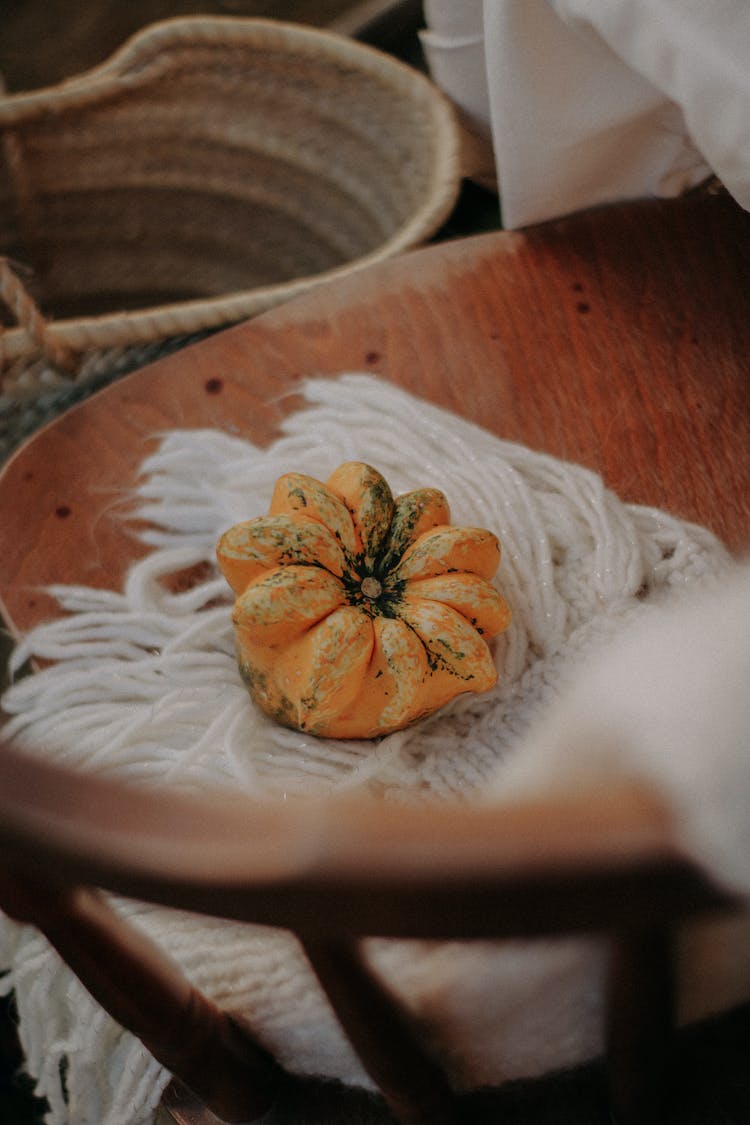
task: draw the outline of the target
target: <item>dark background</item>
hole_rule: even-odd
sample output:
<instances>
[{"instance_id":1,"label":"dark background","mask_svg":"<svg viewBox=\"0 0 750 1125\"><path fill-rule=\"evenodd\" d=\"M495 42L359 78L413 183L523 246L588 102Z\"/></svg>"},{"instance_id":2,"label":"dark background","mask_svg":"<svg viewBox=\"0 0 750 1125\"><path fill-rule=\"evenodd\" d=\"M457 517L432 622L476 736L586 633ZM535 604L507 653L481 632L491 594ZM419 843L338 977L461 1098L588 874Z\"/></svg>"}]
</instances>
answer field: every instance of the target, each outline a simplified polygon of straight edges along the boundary
<instances>
[{"instance_id":1,"label":"dark background","mask_svg":"<svg viewBox=\"0 0 750 1125\"><path fill-rule=\"evenodd\" d=\"M9 93L50 85L100 63L130 35L147 24L166 18L201 14L269 18L292 21L357 35L402 56L418 52L414 30L420 20L421 0L0 0L0 72Z\"/></svg>"}]
</instances>

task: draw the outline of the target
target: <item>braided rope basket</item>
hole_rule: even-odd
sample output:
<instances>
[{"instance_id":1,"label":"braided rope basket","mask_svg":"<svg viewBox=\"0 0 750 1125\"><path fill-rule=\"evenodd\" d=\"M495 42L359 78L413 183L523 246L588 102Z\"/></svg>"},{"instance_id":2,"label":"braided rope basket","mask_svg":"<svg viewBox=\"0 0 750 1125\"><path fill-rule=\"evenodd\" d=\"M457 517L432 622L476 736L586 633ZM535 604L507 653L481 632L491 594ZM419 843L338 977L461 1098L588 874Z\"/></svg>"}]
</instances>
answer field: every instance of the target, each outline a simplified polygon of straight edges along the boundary
<instances>
[{"instance_id":1,"label":"braided rope basket","mask_svg":"<svg viewBox=\"0 0 750 1125\"><path fill-rule=\"evenodd\" d=\"M56 86L0 99L0 300L12 313L0 322L0 361L5 395L29 395L61 371L80 380L91 376L123 349L142 348L237 322L325 281L395 254L428 239L450 212L460 185L460 134L449 104L426 77L381 52L331 33L269 20L200 17L165 20L142 30L101 66Z\"/></svg>"}]
</instances>

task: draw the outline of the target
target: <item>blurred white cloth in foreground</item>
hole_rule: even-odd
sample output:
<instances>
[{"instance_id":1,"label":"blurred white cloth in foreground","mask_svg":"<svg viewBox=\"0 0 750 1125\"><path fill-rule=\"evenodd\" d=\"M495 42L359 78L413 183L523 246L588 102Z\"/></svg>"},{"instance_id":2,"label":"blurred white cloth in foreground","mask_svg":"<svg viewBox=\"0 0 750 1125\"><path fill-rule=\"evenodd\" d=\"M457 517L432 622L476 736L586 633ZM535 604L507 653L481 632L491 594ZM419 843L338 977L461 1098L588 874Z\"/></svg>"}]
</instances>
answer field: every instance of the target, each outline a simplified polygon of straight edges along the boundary
<instances>
[{"instance_id":1,"label":"blurred white cloth in foreground","mask_svg":"<svg viewBox=\"0 0 750 1125\"><path fill-rule=\"evenodd\" d=\"M487 798L508 800L610 785L619 778L641 781L664 802L674 818L676 837L684 851L718 884L747 901L750 894L750 582L750 558L717 580L668 603L654 604L605 649L579 667L569 687L524 740L523 753L514 756L498 771L496 785L487 787ZM750 984L750 910L739 914L702 918L682 930L679 943L679 1014L684 1020L690 1012L718 1012L747 998Z\"/></svg>"},{"instance_id":2,"label":"blurred white cloth in foreground","mask_svg":"<svg viewBox=\"0 0 750 1125\"><path fill-rule=\"evenodd\" d=\"M633 626L579 670L572 685L525 740L523 753L507 763L497 781L503 797L609 784L617 777L641 780L662 797L672 811L682 846L717 882L741 896L750 894L750 561L743 562L716 581L668 605L653 605Z\"/></svg>"},{"instance_id":3,"label":"blurred white cloth in foreground","mask_svg":"<svg viewBox=\"0 0 750 1125\"><path fill-rule=\"evenodd\" d=\"M433 78L493 142L505 227L514 228L556 217L593 205L646 196L673 197L715 173L740 204L750 210L750 4L745 0L483 0L425 0L424 48Z\"/></svg>"}]
</instances>

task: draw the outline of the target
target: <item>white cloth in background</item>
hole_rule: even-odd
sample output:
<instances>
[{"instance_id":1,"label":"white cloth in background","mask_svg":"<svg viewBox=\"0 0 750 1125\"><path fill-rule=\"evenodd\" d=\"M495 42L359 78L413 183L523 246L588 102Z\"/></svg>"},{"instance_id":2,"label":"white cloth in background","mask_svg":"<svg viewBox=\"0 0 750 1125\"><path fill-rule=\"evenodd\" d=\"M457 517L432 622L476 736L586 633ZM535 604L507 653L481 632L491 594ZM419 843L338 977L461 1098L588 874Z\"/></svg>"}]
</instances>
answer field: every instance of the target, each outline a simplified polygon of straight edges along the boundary
<instances>
[{"instance_id":1,"label":"white cloth in background","mask_svg":"<svg viewBox=\"0 0 750 1125\"><path fill-rule=\"evenodd\" d=\"M490 0L456 3L452 0L426 0L423 45L433 77L479 127L492 135L505 227L514 228L564 215L594 205L647 196L673 197L715 173L743 208L750 209L750 4L745 0Z\"/></svg>"},{"instance_id":2,"label":"white cloth in background","mask_svg":"<svg viewBox=\"0 0 750 1125\"><path fill-rule=\"evenodd\" d=\"M486 70L483 24L483 0L469 0L455 4L448 0L425 0L424 11L427 27L420 36L427 61L433 78L462 110L481 135L489 136L490 106Z\"/></svg>"}]
</instances>

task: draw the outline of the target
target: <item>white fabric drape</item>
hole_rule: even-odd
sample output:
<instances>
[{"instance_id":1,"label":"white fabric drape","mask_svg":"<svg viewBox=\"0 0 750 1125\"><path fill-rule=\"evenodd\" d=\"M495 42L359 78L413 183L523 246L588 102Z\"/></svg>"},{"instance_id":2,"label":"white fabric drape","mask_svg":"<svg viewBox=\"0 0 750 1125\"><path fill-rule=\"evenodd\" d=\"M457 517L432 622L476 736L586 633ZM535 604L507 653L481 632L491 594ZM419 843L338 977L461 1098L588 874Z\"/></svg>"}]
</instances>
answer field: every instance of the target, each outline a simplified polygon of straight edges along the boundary
<instances>
[{"instance_id":1,"label":"white fabric drape","mask_svg":"<svg viewBox=\"0 0 750 1125\"><path fill-rule=\"evenodd\" d=\"M750 209L750 3L746 0L483 0L426 0L423 45L433 77L469 116L492 137L505 225L513 228L567 214L586 207L650 195L672 197L715 173L743 207Z\"/></svg>"}]
</instances>

